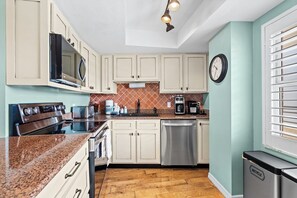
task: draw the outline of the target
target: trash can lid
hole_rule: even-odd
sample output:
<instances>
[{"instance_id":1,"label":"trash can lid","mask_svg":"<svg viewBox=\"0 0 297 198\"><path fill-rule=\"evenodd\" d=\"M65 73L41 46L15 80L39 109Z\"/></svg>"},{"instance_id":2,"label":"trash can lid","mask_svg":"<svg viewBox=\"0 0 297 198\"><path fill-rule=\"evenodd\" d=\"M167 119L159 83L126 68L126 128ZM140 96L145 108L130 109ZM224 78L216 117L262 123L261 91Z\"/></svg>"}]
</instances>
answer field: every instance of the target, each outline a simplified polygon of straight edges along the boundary
<instances>
[{"instance_id":1,"label":"trash can lid","mask_svg":"<svg viewBox=\"0 0 297 198\"><path fill-rule=\"evenodd\" d=\"M284 169L293 168L297 168L297 165L291 163L279 158L262 151L245 151L247 152L243 152L243 158L245 158L255 163L265 169L266 169L271 172L278 175L281 175L281 170Z\"/></svg>"},{"instance_id":2,"label":"trash can lid","mask_svg":"<svg viewBox=\"0 0 297 198\"><path fill-rule=\"evenodd\" d=\"M283 169L281 174L285 177L293 181L293 182L297 183L297 169L285 169L284 171Z\"/></svg>"}]
</instances>

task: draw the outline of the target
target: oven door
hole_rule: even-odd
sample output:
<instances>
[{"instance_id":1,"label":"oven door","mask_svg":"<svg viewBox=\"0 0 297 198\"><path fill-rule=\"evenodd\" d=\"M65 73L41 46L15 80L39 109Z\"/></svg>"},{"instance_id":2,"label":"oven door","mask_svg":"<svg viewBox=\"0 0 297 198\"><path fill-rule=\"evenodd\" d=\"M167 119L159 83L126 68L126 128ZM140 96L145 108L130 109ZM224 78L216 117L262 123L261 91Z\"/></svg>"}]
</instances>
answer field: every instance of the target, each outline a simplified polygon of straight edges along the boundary
<instances>
[{"instance_id":1,"label":"oven door","mask_svg":"<svg viewBox=\"0 0 297 198\"><path fill-rule=\"evenodd\" d=\"M102 185L104 181L108 161L106 149L106 139L107 135L106 134L107 130L105 129L101 131L100 131L96 137L94 137L90 138L89 142L90 146L89 157L90 179L90 197L99 197L100 192Z\"/></svg>"}]
</instances>

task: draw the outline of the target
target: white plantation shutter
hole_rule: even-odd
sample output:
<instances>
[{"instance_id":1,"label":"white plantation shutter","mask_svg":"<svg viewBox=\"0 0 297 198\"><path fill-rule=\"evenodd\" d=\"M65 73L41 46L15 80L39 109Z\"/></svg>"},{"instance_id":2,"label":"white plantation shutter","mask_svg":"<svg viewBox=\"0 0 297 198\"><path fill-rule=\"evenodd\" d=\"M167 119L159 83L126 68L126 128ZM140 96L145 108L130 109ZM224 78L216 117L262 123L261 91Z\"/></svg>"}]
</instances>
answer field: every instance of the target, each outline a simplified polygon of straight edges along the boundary
<instances>
[{"instance_id":1,"label":"white plantation shutter","mask_svg":"<svg viewBox=\"0 0 297 198\"><path fill-rule=\"evenodd\" d=\"M297 12L295 7L284 14L277 18L262 27L262 38L264 43L263 50L263 90L263 144L269 147L291 155L297 156Z\"/></svg>"}]
</instances>

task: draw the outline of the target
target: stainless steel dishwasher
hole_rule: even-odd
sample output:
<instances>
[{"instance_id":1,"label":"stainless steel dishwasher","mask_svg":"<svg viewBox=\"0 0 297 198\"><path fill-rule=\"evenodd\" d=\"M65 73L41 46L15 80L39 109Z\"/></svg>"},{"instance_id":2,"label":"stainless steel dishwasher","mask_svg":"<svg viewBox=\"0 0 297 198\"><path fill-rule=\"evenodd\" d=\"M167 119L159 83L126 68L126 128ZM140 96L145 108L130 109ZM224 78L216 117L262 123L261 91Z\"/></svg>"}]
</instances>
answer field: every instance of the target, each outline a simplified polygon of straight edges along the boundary
<instances>
[{"instance_id":1,"label":"stainless steel dishwasher","mask_svg":"<svg viewBox=\"0 0 297 198\"><path fill-rule=\"evenodd\" d=\"M161 123L161 165L168 166L197 166L197 120L162 120Z\"/></svg>"}]
</instances>

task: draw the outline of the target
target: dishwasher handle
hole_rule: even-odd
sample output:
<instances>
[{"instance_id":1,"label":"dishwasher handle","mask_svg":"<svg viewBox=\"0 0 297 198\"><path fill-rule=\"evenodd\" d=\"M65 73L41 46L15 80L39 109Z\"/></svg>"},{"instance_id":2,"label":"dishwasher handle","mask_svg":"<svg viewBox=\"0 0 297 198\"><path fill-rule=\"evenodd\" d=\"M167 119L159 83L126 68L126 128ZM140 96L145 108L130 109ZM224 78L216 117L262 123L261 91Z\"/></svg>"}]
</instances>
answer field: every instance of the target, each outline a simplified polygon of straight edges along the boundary
<instances>
[{"instance_id":1,"label":"dishwasher handle","mask_svg":"<svg viewBox=\"0 0 297 198\"><path fill-rule=\"evenodd\" d=\"M194 125L193 123L164 123L161 125L165 126L174 127L190 127Z\"/></svg>"}]
</instances>

